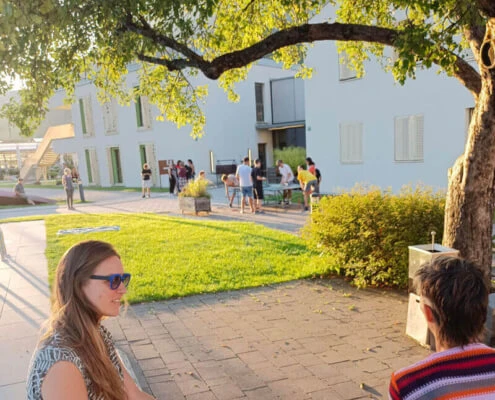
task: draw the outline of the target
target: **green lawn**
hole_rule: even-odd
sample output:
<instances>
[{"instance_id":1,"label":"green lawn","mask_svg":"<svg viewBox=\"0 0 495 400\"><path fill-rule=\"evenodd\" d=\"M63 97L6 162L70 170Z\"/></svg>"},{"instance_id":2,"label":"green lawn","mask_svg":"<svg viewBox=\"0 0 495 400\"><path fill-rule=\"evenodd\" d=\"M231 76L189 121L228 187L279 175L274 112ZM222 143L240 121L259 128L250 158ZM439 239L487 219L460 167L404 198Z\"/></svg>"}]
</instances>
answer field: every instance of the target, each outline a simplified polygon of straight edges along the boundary
<instances>
[{"instance_id":1,"label":"green lawn","mask_svg":"<svg viewBox=\"0 0 495 400\"><path fill-rule=\"evenodd\" d=\"M45 216L47 235L47 255L51 282L58 261L65 250L78 241L90 239L104 240L113 244L122 257L125 269L133 275L129 288L128 299L130 303L164 299L202 293L232 290L275 283L324 274L330 270L331 260L309 250L299 237L250 223L198 221L150 214L113 214L109 215L61 215ZM104 232L79 235L57 235L57 230L81 227L93 227L105 225L120 225L120 232Z\"/></svg>"}]
</instances>

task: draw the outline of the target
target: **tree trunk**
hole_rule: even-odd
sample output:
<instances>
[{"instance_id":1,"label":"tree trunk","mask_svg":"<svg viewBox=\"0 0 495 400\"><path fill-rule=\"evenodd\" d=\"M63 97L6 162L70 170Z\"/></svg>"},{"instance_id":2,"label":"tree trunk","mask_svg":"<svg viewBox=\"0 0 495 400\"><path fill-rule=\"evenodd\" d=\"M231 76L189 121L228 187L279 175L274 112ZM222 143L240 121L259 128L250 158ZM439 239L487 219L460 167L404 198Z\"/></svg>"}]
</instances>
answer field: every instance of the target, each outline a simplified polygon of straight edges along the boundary
<instances>
[{"instance_id":1,"label":"tree trunk","mask_svg":"<svg viewBox=\"0 0 495 400\"><path fill-rule=\"evenodd\" d=\"M462 256L490 270L492 262L492 229L495 195L495 101L495 70L482 70L481 74L482 78L482 87L478 97L470 125L468 137L464 153L455 163L450 172L446 206L443 244L459 250Z\"/></svg>"}]
</instances>

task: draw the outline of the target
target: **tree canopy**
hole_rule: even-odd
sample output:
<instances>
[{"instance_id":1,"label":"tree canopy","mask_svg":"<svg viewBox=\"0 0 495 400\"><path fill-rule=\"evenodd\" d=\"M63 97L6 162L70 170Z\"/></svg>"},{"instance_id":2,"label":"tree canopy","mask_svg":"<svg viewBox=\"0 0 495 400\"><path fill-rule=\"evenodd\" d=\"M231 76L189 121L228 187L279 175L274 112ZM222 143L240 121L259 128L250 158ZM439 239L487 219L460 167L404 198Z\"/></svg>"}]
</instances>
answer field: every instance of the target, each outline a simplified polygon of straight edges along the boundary
<instances>
[{"instance_id":1,"label":"tree canopy","mask_svg":"<svg viewBox=\"0 0 495 400\"><path fill-rule=\"evenodd\" d=\"M29 135L44 116L48 100L58 88L64 88L70 100L74 95L74 85L83 78L91 80L99 89L100 101L114 96L122 103L128 103L137 95L146 95L158 108L162 117L181 125L191 124L193 136L202 135L205 119L200 107L207 95L207 86L192 85L192 79L199 73L219 82L231 100L238 100L233 84L246 78L251 64L268 55L286 68L295 67L299 76L309 77L313 70L303 63L310 43L325 40L339 40L339 49L345 49L358 73L363 73L363 61L375 55L386 68L391 69L397 81L403 83L407 77L414 77L416 68L427 68L435 63L448 74L457 77L476 98L482 83L478 73L465 59L469 39L476 58L483 38L487 16L494 13L495 4L489 0L475 2L467 0L182 0L0 0L0 91L5 92L13 78L20 78L25 84L19 105L13 101L2 112L20 128L23 134ZM140 88L126 88L125 77L130 63L140 63ZM319 23L311 22L326 5L336 8L335 18ZM385 46L394 46L398 55L393 65L387 64L383 56Z\"/></svg>"}]
</instances>

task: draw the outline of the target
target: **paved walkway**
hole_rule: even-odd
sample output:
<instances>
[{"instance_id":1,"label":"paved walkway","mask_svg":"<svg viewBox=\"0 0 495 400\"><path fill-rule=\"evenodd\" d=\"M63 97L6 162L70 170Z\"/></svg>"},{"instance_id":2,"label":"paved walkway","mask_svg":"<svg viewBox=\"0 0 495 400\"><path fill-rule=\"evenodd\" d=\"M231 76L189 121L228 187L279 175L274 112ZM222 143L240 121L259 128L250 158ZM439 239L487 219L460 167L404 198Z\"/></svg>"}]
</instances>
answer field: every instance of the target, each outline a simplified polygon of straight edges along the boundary
<instances>
[{"instance_id":1,"label":"paved walkway","mask_svg":"<svg viewBox=\"0 0 495 400\"><path fill-rule=\"evenodd\" d=\"M404 336L408 299L402 294L389 291L354 289L341 280L324 281L300 281L261 288L130 306L125 315L106 321L119 347L128 355L141 385L159 399L327 399L386 398L387 382L392 371L427 356L428 352ZM41 322L49 315L44 225L42 221L2 225L10 258L6 263L0 263L0 386L0 399L24 399L25 376ZM178 210L172 208L177 201L165 193L150 199L137 199L138 193L118 193L79 207L77 212L108 212L145 211L178 214ZM296 233L307 217L296 208L259 215L240 214L219 202L214 203L214 211L208 219L247 219ZM0 217L26 215L27 210L48 213L69 212L62 207L43 207L0 210Z\"/></svg>"}]
</instances>

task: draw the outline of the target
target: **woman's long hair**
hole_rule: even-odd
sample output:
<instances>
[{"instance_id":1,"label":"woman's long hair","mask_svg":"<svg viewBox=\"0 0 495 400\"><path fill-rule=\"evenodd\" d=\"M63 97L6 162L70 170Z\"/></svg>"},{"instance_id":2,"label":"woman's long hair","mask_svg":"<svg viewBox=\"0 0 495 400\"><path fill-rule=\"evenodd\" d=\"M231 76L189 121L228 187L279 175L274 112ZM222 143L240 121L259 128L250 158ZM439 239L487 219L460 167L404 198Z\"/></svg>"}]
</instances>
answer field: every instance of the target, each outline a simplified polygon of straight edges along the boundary
<instances>
[{"instance_id":1,"label":"woman's long hair","mask_svg":"<svg viewBox=\"0 0 495 400\"><path fill-rule=\"evenodd\" d=\"M88 300L83 291L83 287L99 264L110 257L119 255L109 243L98 241L85 241L72 246L62 257L58 265L56 273L56 279L53 289L53 295L52 316L49 322L48 328L41 340L46 340L55 332L59 333L63 344L74 349L83 362L88 376L92 383L92 389L98 396L102 396L106 400L117 400L128 399L122 381L115 367L112 363L99 329L99 323L102 317Z\"/></svg>"}]
</instances>

